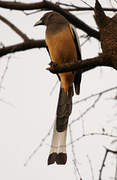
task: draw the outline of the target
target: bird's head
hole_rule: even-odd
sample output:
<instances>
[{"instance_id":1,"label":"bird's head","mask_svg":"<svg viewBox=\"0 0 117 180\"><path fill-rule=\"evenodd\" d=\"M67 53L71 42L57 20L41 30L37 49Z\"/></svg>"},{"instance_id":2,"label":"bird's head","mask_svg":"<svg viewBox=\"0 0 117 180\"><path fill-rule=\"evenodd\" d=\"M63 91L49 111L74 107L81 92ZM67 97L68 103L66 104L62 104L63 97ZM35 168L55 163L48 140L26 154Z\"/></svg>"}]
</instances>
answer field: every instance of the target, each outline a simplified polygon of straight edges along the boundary
<instances>
[{"instance_id":1,"label":"bird's head","mask_svg":"<svg viewBox=\"0 0 117 180\"><path fill-rule=\"evenodd\" d=\"M59 23L61 23L59 24L64 23L68 21L63 17L65 16L63 16L58 13L54 11L50 12L49 12L43 15L40 20L35 23L34 26L43 25L48 26L48 25L57 23L58 24Z\"/></svg>"}]
</instances>

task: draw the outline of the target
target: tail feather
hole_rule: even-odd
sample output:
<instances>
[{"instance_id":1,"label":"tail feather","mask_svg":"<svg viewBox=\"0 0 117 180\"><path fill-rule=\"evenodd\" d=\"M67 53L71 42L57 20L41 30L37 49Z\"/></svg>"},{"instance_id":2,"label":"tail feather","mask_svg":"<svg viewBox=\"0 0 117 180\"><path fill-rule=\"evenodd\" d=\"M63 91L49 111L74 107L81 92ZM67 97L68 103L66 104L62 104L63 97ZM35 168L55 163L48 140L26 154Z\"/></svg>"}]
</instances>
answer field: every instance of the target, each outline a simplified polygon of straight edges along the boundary
<instances>
[{"instance_id":1,"label":"tail feather","mask_svg":"<svg viewBox=\"0 0 117 180\"><path fill-rule=\"evenodd\" d=\"M72 99L73 93L73 89L72 85L69 89L68 93L67 94L61 86L60 90L58 104L57 111L56 124L56 128L58 132L64 132L62 131L66 130L68 122L68 120L72 110Z\"/></svg>"},{"instance_id":2,"label":"tail feather","mask_svg":"<svg viewBox=\"0 0 117 180\"><path fill-rule=\"evenodd\" d=\"M72 110L72 101L73 91L73 87L72 85L69 89L68 93L66 93L62 87L60 87L60 91L59 96L57 108L56 119L54 125L53 136L51 146L50 153L48 159L48 165L53 164L55 162L59 165L65 164L67 160L66 147L66 142L67 130L68 120Z\"/></svg>"}]
</instances>

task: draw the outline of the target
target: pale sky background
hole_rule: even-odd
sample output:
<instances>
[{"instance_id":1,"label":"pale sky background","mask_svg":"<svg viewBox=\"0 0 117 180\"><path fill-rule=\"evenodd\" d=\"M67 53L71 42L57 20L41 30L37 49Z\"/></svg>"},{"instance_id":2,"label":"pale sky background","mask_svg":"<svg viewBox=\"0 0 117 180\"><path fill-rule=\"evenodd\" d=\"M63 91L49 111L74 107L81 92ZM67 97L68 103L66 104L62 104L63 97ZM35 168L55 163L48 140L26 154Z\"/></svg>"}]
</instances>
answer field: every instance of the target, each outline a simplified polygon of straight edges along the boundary
<instances>
[{"instance_id":1,"label":"pale sky background","mask_svg":"<svg viewBox=\"0 0 117 180\"><path fill-rule=\"evenodd\" d=\"M1 115L0 122L0 179L5 180L13 179L14 180L30 180L49 179L53 180L68 179L75 179L72 153L71 152L71 145L67 146L68 154L68 163L64 166L59 166L55 165L47 166L47 161L51 140L51 134L46 140L44 144L33 157L29 162L25 168L24 163L33 151L40 143L49 130L54 120L55 116L59 90L59 85L58 83L52 95L50 96L51 91L56 82L57 77L46 70L50 61L48 54L45 49L34 49L26 51L10 54L1 58L0 61L0 78L2 75L5 67L8 61L8 57L10 59L7 72L5 76L0 94L0 99L1 99L9 103L0 102ZM87 154L88 154L94 166L93 169L95 173L95 179L98 179L98 168L103 157L104 151L103 145L110 147L110 139L98 137L91 137L89 138L85 138L74 143L76 153L76 157L78 161L78 166L81 172L82 177L86 179L91 179L90 167L87 158ZM83 117L85 133L94 132L101 132L103 126L107 132L116 135L117 131L112 127L116 127L116 115L115 117L117 103L110 98L115 96L113 94L107 94L99 102L85 117ZM78 97L74 96L74 101L88 96L106 89L117 85L116 71L110 68L105 67L101 68L100 67L83 74L81 89L81 95ZM25 16L22 12L5 10L1 8L0 13L16 25L31 38L38 39L44 38L45 32L45 27L41 26L36 28L32 27L38 19L42 16L42 12L29 16ZM0 23L0 41L7 46L16 43L21 42L21 40L8 26L1 22ZM100 46L98 41L92 38L81 48L83 60L84 59L97 56L100 50ZM70 118L70 121L77 118L83 111L89 107L94 100L95 99L74 106L73 112ZM77 16L92 27L96 27L92 16L93 12L76 12ZM81 120L73 124L72 129L74 141L78 137L82 135L82 122ZM107 170L104 176L106 179L110 177L109 173L112 174L115 169L108 165L112 158L108 162ZM99 1L106 7L110 5L106 0ZM91 0L84 1L93 6L95 1ZM84 5L80 0L74 3L80 6ZM22 0L22 2L40 2L38 1ZM70 143L69 131L68 134L67 144ZM69 0L63 1L59 2L69 2L73 3L74 2ZM84 34L82 31L78 30L79 35ZM84 39L80 39L81 44ZM108 14L112 16L113 12Z\"/></svg>"}]
</instances>

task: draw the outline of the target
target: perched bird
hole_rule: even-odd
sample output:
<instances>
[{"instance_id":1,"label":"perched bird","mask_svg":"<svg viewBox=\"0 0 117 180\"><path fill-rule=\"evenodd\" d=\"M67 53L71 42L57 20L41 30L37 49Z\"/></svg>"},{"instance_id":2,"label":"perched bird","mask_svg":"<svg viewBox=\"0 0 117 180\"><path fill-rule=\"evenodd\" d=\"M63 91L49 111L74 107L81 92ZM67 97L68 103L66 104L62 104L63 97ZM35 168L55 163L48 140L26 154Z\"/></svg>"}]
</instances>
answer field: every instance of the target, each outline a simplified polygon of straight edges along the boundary
<instances>
[{"instance_id":1,"label":"perched bird","mask_svg":"<svg viewBox=\"0 0 117 180\"><path fill-rule=\"evenodd\" d=\"M81 59L81 55L79 42L78 37L76 31L74 27L65 17L58 13L54 11L45 14L34 26L40 25L44 25L47 27L46 30L46 38L45 38L49 54L52 61L53 62L64 65L64 63L69 63L82 60ZM65 164L67 160L66 147L66 140L67 132L68 120L72 110L72 97L74 93L73 90L73 86L74 84L76 94L79 94L80 92L81 75L81 71L76 71L72 72L67 72L58 74L58 77L60 81L60 89L58 102L56 114L56 118L54 126L53 135L50 152L48 160L48 165L53 163L55 162L58 164Z\"/></svg>"}]
</instances>

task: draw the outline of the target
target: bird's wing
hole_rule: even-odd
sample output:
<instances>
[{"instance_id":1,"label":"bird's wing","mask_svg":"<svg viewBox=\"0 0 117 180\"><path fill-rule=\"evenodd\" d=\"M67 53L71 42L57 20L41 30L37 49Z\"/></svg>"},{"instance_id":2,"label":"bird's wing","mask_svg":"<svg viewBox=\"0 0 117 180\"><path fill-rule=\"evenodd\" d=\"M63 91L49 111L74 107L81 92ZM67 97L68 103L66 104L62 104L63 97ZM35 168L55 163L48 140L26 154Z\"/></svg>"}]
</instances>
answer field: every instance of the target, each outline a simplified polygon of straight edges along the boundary
<instances>
[{"instance_id":1,"label":"bird's wing","mask_svg":"<svg viewBox=\"0 0 117 180\"><path fill-rule=\"evenodd\" d=\"M77 59L75 60L78 60L76 61L81 60L81 52L79 40L78 35L75 28L71 23L69 26L71 31L74 42L76 49L77 55ZM81 93L80 92L80 88L81 78L82 74L80 70L78 71L76 71L74 79L74 83L76 95L77 94Z\"/></svg>"},{"instance_id":2,"label":"bird's wing","mask_svg":"<svg viewBox=\"0 0 117 180\"><path fill-rule=\"evenodd\" d=\"M76 48L77 54L78 59L76 60L81 60L81 52L79 38L77 32L75 28L72 24L70 24L70 28L74 42Z\"/></svg>"}]
</instances>

